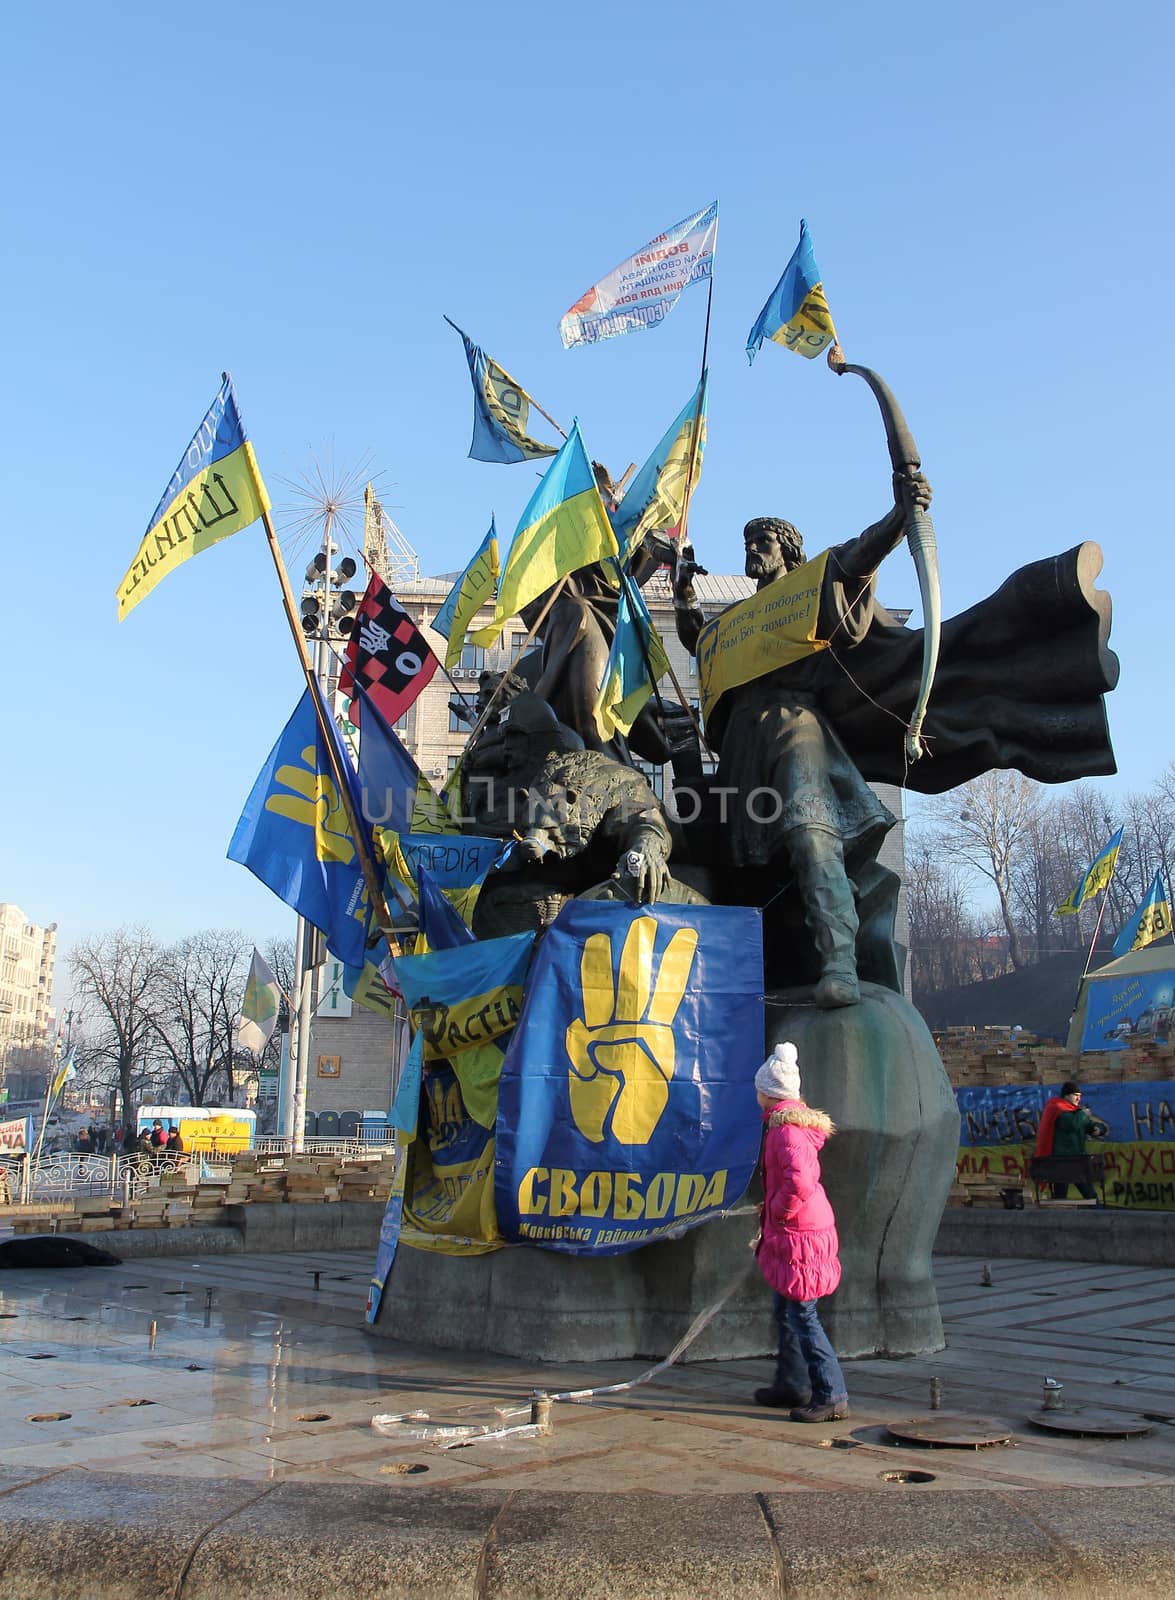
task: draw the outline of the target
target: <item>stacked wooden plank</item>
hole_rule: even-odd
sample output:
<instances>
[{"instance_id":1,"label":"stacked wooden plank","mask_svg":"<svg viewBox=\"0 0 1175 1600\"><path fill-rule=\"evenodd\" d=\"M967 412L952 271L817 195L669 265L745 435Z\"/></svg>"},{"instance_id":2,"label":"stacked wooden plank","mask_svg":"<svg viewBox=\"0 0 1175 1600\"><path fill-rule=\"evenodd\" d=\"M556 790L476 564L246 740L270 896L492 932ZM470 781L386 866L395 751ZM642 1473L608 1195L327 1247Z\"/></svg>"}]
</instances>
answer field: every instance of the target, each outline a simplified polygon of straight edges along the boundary
<instances>
[{"instance_id":1,"label":"stacked wooden plank","mask_svg":"<svg viewBox=\"0 0 1175 1600\"><path fill-rule=\"evenodd\" d=\"M1040 1040L1024 1032L1014 1036L1004 1030L984 1030L952 1028L936 1034L936 1042L951 1084L956 1087L1020 1084L1055 1084L1071 1077L1086 1083L1175 1080L1175 1045L1139 1044L1125 1050L1075 1055L1054 1041Z\"/></svg>"}]
</instances>

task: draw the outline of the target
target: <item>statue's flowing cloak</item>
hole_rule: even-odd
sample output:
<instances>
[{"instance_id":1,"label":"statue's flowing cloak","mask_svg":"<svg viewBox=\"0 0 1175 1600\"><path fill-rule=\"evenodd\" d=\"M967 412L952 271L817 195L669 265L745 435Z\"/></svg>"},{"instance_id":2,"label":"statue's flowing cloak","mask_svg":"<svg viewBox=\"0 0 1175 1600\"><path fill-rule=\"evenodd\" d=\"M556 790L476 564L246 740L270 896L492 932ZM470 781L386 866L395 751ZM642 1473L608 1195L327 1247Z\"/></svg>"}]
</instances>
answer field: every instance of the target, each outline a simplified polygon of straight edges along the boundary
<instances>
[{"instance_id":1,"label":"statue's flowing cloak","mask_svg":"<svg viewBox=\"0 0 1175 1600\"><path fill-rule=\"evenodd\" d=\"M725 696L715 708L706 732L722 750L724 770L739 762L729 736L741 744L747 721L763 715L772 699L798 699L811 707L864 779L941 794L992 769L1013 768L1038 781L1056 783L1116 772L1103 697L1118 682L1118 659L1108 647L1111 597L1093 586L1103 561L1099 546L1088 542L1015 571L992 595L943 624L940 657L924 728L929 753L914 764L906 761L903 735L921 681L922 631L903 626L872 598L876 579L848 602L843 581L833 606L843 623L831 630L830 648L773 672ZM762 769L756 781L772 781Z\"/></svg>"}]
</instances>

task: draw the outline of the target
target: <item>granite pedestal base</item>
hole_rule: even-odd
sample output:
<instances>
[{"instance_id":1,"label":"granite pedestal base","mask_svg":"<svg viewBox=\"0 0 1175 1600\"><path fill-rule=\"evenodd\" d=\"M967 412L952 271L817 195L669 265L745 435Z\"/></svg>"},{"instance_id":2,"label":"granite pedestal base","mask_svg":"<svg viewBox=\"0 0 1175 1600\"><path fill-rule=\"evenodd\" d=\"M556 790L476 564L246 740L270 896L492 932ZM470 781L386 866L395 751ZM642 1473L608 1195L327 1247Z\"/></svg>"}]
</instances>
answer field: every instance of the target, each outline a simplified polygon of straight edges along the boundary
<instances>
[{"instance_id":1,"label":"granite pedestal base","mask_svg":"<svg viewBox=\"0 0 1175 1600\"><path fill-rule=\"evenodd\" d=\"M440 1348L472 1349L553 1362L665 1357L696 1317L737 1280L732 1297L690 1348L687 1359L698 1360L759 1356L774 1350L776 1337L769 1290L757 1271L749 1246L758 1229L754 1213L715 1221L693 1230L679 1240L662 1242L623 1256L577 1257L535 1248L506 1248L478 1257L457 1257L400 1248L373 1334Z\"/></svg>"},{"instance_id":2,"label":"granite pedestal base","mask_svg":"<svg viewBox=\"0 0 1175 1600\"><path fill-rule=\"evenodd\" d=\"M841 1356L916 1354L941 1348L945 1341L931 1274L931 1253L957 1156L957 1106L932 1038L920 1016L902 997L878 985L863 984L860 1004L832 1011L768 999L767 1046L788 1038L797 1044L805 1099L830 1113L839 1131L822 1152L823 1176L837 1215L843 1272L842 1287L821 1306L821 1319ZM690 1347L686 1360L732 1359L773 1354L776 1342L770 1295L748 1247L758 1228L749 1196L740 1203L744 1213L702 1225L681 1238L615 1257L576 1257L537 1248L507 1247L480 1257L455 1257L400 1248L374 1334L441 1348L464 1348L556 1362L665 1357L699 1314L736 1282L731 1298Z\"/></svg>"}]
</instances>

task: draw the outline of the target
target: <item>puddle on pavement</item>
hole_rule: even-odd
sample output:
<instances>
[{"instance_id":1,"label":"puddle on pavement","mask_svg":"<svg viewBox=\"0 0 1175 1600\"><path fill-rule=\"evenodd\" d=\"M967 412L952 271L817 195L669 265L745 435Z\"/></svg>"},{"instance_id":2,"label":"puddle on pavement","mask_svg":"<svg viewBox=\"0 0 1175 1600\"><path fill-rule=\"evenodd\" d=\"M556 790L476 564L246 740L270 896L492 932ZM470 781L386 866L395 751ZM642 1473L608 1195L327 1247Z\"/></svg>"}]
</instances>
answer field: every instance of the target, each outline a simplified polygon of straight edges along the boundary
<instances>
[{"instance_id":1,"label":"puddle on pavement","mask_svg":"<svg viewBox=\"0 0 1175 1600\"><path fill-rule=\"evenodd\" d=\"M417 1474L426 1472L430 1469L426 1464L402 1462L382 1465L379 1469L380 1473L391 1475L400 1475Z\"/></svg>"},{"instance_id":2,"label":"puddle on pavement","mask_svg":"<svg viewBox=\"0 0 1175 1600\"><path fill-rule=\"evenodd\" d=\"M68 1420L72 1414L68 1412L45 1412L31 1414L25 1420L32 1423L54 1422Z\"/></svg>"},{"instance_id":3,"label":"puddle on pavement","mask_svg":"<svg viewBox=\"0 0 1175 1600\"><path fill-rule=\"evenodd\" d=\"M896 1484L925 1484L936 1480L936 1475L928 1472L913 1470L895 1470L882 1472L879 1476L882 1482Z\"/></svg>"},{"instance_id":4,"label":"puddle on pavement","mask_svg":"<svg viewBox=\"0 0 1175 1600\"><path fill-rule=\"evenodd\" d=\"M296 1414L294 1420L303 1423L317 1423L324 1422L331 1419L331 1414L323 1412L308 1412L306 1413Z\"/></svg>"}]
</instances>

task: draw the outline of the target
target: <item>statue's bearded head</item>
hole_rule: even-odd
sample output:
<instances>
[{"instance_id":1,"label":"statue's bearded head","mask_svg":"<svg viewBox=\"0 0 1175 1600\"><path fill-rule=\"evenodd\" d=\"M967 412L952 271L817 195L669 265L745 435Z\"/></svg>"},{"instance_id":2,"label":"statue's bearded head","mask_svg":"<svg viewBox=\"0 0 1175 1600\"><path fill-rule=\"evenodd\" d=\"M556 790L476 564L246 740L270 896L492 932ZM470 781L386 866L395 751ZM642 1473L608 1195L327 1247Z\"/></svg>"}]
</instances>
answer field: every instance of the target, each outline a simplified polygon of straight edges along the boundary
<instances>
[{"instance_id":1,"label":"statue's bearded head","mask_svg":"<svg viewBox=\"0 0 1175 1600\"><path fill-rule=\"evenodd\" d=\"M791 523L776 517L762 517L750 520L744 527L744 540L746 553L745 566L746 575L761 582L772 579L802 564L805 559L802 536Z\"/></svg>"}]
</instances>

